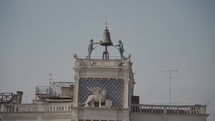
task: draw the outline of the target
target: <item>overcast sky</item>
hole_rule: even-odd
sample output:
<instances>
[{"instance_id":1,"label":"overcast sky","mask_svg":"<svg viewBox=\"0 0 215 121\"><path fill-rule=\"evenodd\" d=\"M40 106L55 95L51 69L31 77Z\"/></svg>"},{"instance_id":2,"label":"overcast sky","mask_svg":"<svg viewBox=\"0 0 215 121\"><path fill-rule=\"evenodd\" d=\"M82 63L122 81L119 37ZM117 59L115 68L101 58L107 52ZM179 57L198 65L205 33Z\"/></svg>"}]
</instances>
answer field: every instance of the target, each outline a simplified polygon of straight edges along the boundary
<instances>
[{"instance_id":1,"label":"overcast sky","mask_svg":"<svg viewBox=\"0 0 215 121\"><path fill-rule=\"evenodd\" d=\"M90 39L97 41L102 40L102 33L105 27L105 19L107 19L112 41L116 45L120 39L124 43L125 55L132 54L133 70L136 71L135 76L135 95L140 95L141 103L152 104L169 104L169 73L161 70L178 69L178 72L173 72L172 89L172 104L193 104L208 104L209 121L215 121L215 59L215 0L138 0L129 1L111 0L106 1L96 0L85 1L57 0L0 0L0 92L14 92L18 90L24 91L24 95L23 102L29 102L34 98L35 88L36 85L48 85L49 81L48 73L52 73L54 81L73 81L73 69L75 60L71 54L77 53L80 56L87 57L87 49ZM102 56L103 48L99 46L93 51L92 56ZM113 47L109 47L110 56L119 56L118 50Z\"/></svg>"}]
</instances>

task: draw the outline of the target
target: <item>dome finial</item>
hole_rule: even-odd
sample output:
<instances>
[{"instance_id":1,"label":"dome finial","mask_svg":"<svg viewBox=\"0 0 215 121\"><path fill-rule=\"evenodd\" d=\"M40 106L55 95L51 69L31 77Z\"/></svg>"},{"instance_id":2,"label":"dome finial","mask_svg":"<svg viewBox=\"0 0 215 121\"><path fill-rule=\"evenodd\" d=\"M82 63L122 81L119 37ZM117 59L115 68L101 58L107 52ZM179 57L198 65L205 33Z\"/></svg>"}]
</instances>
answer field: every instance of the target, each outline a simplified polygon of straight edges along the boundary
<instances>
[{"instance_id":1,"label":"dome finial","mask_svg":"<svg viewBox=\"0 0 215 121\"><path fill-rule=\"evenodd\" d=\"M107 17L105 20L106 30L108 28Z\"/></svg>"}]
</instances>

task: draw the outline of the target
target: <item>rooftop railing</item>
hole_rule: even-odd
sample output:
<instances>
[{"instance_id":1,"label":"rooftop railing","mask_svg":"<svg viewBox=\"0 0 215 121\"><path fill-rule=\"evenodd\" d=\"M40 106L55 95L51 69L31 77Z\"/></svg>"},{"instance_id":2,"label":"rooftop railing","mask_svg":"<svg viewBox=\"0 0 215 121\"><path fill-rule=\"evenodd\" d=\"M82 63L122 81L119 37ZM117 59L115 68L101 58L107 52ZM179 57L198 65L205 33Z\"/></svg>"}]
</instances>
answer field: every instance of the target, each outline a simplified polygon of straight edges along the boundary
<instances>
[{"instance_id":1,"label":"rooftop railing","mask_svg":"<svg viewBox=\"0 0 215 121\"><path fill-rule=\"evenodd\" d=\"M131 107L131 111L132 113L141 114L167 114L184 115L196 115L203 114L207 115L206 108L206 106L204 105L198 105L188 106L184 105L186 106L180 105L155 105L139 104L132 104Z\"/></svg>"},{"instance_id":2,"label":"rooftop railing","mask_svg":"<svg viewBox=\"0 0 215 121\"><path fill-rule=\"evenodd\" d=\"M49 103L47 104L0 104L0 112L58 112L71 111L72 104L70 103Z\"/></svg>"},{"instance_id":3,"label":"rooftop railing","mask_svg":"<svg viewBox=\"0 0 215 121\"><path fill-rule=\"evenodd\" d=\"M206 111L206 106L204 105L182 106L184 105L157 105L139 104L132 104L131 107L131 113L134 114L155 114L162 115L160 114L179 115L208 115ZM3 112L62 112L71 111L72 109L72 104L70 103L49 103L47 104L0 104L0 113Z\"/></svg>"}]
</instances>

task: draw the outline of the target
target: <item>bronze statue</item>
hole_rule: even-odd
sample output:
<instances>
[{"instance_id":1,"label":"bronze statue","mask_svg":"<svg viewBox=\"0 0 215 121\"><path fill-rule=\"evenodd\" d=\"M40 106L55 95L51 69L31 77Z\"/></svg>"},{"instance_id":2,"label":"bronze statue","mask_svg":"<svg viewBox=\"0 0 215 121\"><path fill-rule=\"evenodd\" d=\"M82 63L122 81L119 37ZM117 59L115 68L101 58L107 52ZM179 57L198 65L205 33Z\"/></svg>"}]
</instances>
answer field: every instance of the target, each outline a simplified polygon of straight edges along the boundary
<instances>
[{"instance_id":1,"label":"bronze statue","mask_svg":"<svg viewBox=\"0 0 215 121\"><path fill-rule=\"evenodd\" d=\"M87 58L91 59L89 58L91 58L91 54L92 52L96 47L97 46L93 47L94 44L99 44L100 42L93 43L93 38L92 40L91 38L90 43L88 47L88 54Z\"/></svg>"},{"instance_id":2,"label":"bronze statue","mask_svg":"<svg viewBox=\"0 0 215 121\"><path fill-rule=\"evenodd\" d=\"M119 40L119 44L114 46L117 47L117 45L120 53L121 59L124 59L123 52L125 51L123 47L123 44L121 40Z\"/></svg>"}]
</instances>

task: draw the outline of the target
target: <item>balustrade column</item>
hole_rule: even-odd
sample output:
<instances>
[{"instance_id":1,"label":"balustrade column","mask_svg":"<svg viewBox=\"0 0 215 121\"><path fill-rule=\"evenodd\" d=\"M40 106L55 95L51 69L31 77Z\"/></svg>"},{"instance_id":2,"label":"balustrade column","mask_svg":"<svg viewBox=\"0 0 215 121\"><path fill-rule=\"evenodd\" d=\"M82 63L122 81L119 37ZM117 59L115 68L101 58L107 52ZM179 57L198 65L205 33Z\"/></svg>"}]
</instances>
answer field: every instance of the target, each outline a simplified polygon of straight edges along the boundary
<instances>
[{"instance_id":1,"label":"balustrade column","mask_svg":"<svg viewBox=\"0 0 215 121\"><path fill-rule=\"evenodd\" d=\"M163 106L163 113L166 114L167 114L167 106Z\"/></svg>"}]
</instances>

